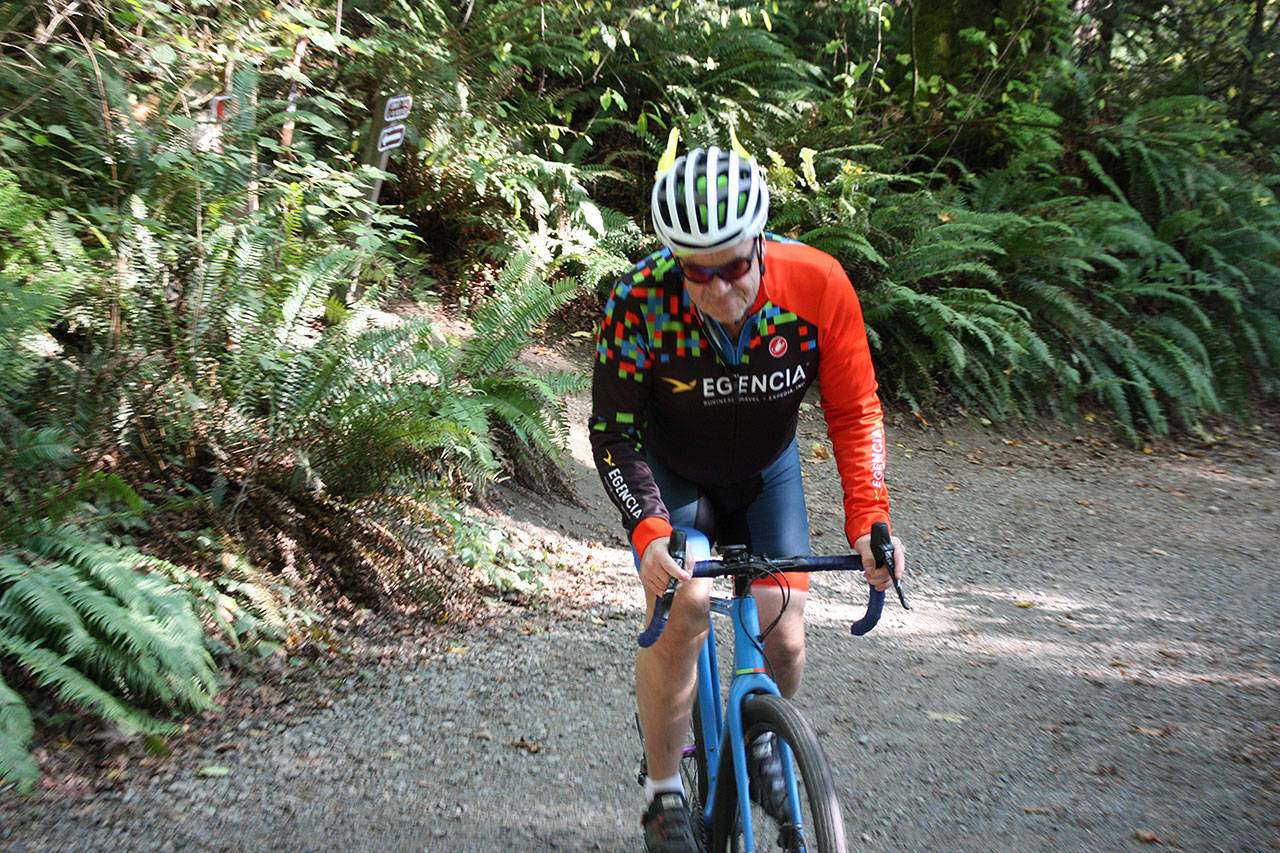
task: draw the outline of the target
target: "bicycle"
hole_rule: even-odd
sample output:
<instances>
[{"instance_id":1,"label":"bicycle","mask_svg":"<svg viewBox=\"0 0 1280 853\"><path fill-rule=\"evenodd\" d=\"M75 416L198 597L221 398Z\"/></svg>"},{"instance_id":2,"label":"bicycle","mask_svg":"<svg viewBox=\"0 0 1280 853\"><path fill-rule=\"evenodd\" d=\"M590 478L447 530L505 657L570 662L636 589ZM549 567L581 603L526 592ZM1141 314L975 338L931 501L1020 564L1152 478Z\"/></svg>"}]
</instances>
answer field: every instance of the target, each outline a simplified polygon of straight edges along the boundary
<instances>
[{"instance_id":1,"label":"bicycle","mask_svg":"<svg viewBox=\"0 0 1280 853\"><path fill-rule=\"evenodd\" d=\"M781 693L767 673L756 603L750 592L752 581L786 571L843 571L863 569L859 556L772 558L750 555L743 547L723 547L720 559L711 559L707 537L696 531L677 528L672 535L669 551L679 564L694 560L694 577L733 577L733 597L711 597L711 613L730 617L733 628L734 664L727 699L722 710L715 630L709 632L697 665L697 692L692 718L692 744L685 747L681 769L695 833L717 853L773 849L760 845L775 843L778 850L841 853L847 849L843 821L830 768L814 729ZM771 734L787 797L766 806L752 801L770 799L750 779L747 748ZM674 577L654 610L650 623L637 641L643 648L654 644L663 630L675 589ZM865 615L850 627L854 635L866 634L880 620L885 593L871 588ZM872 529L872 549L877 566L893 565L893 547L886 524L878 523ZM903 608L910 609L891 568L890 575ZM646 769L642 758L639 779L643 782Z\"/></svg>"}]
</instances>

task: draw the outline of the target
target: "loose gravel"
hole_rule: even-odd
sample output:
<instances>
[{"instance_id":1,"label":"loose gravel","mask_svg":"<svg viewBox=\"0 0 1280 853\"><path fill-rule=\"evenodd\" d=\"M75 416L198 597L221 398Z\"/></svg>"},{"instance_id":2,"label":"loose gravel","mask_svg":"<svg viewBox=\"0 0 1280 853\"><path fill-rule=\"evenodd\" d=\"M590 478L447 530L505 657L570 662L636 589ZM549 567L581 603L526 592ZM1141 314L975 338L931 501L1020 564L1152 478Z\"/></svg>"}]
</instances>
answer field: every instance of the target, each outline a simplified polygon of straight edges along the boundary
<instances>
[{"instance_id":1,"label":"loose gravel","mask_svg":"<svg viewBox=\"0 0 1280 853\"><path fill-rule=\"evenodd\" d=\"M849 838L865 851L1263 850L1280 848L1280 596L1276 556L1280 549L1280 433L1272 429L1206 445L1158 445L1146 453L1113 446L1100 431L1025 430L1016 437L960 422L941 427L899 423L891 432L890 483L896 531L908 544L910 614L889 602L882 625L864 639L848 636L865 594L854 577L815 576L809 614L809 665L798 703L821 734L839 786ZM104 789L71 794L60 788L3 800L0 850L426 850L641 850L632 664L640 616L638 589L610 506L594 478L582 432L585 402L575 399L573 453L564 466L581 506L510 492L502 517L511 530L552 551L564 565L549 578L549 593L529 607L494 602L479 628L387 633L370 624L345 640L362 651L347 661L295 666L258 690L265 698L250 715L221 719L162 761L129 768ZM816 553L843 550L838 483L817 412L808 411L800 433Z\"/></svg>"}]
</instances>

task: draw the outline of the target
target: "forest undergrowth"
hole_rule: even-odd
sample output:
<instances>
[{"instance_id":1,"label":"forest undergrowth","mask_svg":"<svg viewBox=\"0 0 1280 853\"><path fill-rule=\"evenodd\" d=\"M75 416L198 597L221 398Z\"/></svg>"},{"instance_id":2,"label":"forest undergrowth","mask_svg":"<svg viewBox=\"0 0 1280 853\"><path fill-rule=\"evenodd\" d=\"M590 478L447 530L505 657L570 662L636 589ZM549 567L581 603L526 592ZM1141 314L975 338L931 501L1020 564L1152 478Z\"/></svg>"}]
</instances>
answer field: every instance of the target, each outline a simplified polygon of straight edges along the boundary
<instances>
[{"instance_id":1,"label":"forest undergrowth","mask_svg":"<svg viewBox=\"0 0 1280 853\"><path fill-rule=\"evenodd\" d=\"M28 745L85 717L161 752L187 715L210 713L247 665L321 648L330 625L370 610L434 623L468 619L480 594L536 592L551 557L511 539L476 509L501 477L554 488L552 459L567 436L563 401L586 385L582 370L535 371L518 357L560 316L577 336L612 281L651 247L646 190L659 148L674 126L690 144L725 144L733 128L766 170L774 198L770 228L836 255L858 287L883 394L890 407L922 422L956 412L1012 428L1041 418L1106 423L1120 442L1201 441L1259 424L1280 391L1280 203L1276 2L1199 0L1153 14L1131 2L1079 10L1061 0L992 4L773 2L759 7L710 2L399 4L379 10L343 3L277 4L245 0L215 7L177 3L14 4L0 24L0 529L0 776L27 789L42 777ZM373 109L397 91L413 95L403 141L380 172ZM428 305L387 321L389 305Z\"/></svg>"}]
</instances>

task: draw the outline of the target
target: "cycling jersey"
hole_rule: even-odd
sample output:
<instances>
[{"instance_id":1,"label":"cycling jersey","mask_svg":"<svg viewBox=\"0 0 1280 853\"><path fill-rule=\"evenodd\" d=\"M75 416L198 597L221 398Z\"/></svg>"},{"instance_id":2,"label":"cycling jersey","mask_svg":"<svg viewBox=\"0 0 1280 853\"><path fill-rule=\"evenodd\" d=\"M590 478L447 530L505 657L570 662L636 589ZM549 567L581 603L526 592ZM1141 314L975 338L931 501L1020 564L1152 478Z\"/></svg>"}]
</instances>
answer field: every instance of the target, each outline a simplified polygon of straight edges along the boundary
<instances>
[{"instance_id":1,"label":"cycling jersey","mask_svg":"<svg viewBox=\"0 0 1280 853\"><path fill-rule=\"evenodd\" d=\"M672 525L698 531L717 546L743 545L749 553L769 557L809 556L810 552L810 532L797 444L794 439L778 458L751 480L721 489L709 489L690 483L669 470L653 454L647 454L646 461L657 485ZM791 590L809 590L808 572L785 572L781 576ZM775 585L779 576L757 579L753 584L767 587ZM633 556L639 572L641 554Z\"/></svg>"},{"instance_id":2,"label":"cycling jersey","mask_svg":"<svg viewBox=\"0 0 1280 853\"><path fill-rule=\"evenodd\" d=\"M670 518L646 460L646 451L685 480L713 489L746 482L775 461L794 439L800 403L816 379L844 493L845 531L850 542L869 532L874 521L888 521L888 501L884 483L885 443L882 412L859 303L847 276L834 258L812 247L768 235L760 295L736 342L692 304L669 248L650 255L617 283L608 301L598 333L590 436L597 469L639 555L651 540L670 533Z\"/></svg>"}]
</instances>

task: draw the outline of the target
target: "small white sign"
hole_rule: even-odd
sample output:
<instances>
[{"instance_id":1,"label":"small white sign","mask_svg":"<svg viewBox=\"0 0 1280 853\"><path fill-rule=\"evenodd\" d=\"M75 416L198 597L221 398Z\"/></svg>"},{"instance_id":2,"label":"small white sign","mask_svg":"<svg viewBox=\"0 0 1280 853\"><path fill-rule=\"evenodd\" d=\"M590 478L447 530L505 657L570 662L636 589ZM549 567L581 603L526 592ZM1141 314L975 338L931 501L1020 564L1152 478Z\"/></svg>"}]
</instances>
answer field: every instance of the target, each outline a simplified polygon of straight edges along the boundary
<instances>
[{"instance_id":1,"label":"small white sign","mask_svg":"<svg viewBox=\"0 0 1280 853\"><path fill-rule=\"evenodd\" d=\"M396 148L400 146L405 138L406 128L404 124L393 124L385 127L381 132L378 140L377 151L381 153Z\"/></svg>"},{"instance_id":2,"label":"small white sign","mask_svg":"<svg viewBox=\"0 0 1280 853\"><path fill-rule=\"evenodd\" d=\"M403 121L410 113L413 101L412 95L402 94L388 98L384 110L384 121L390 123Z\"/></svg>"}]
</instances>

